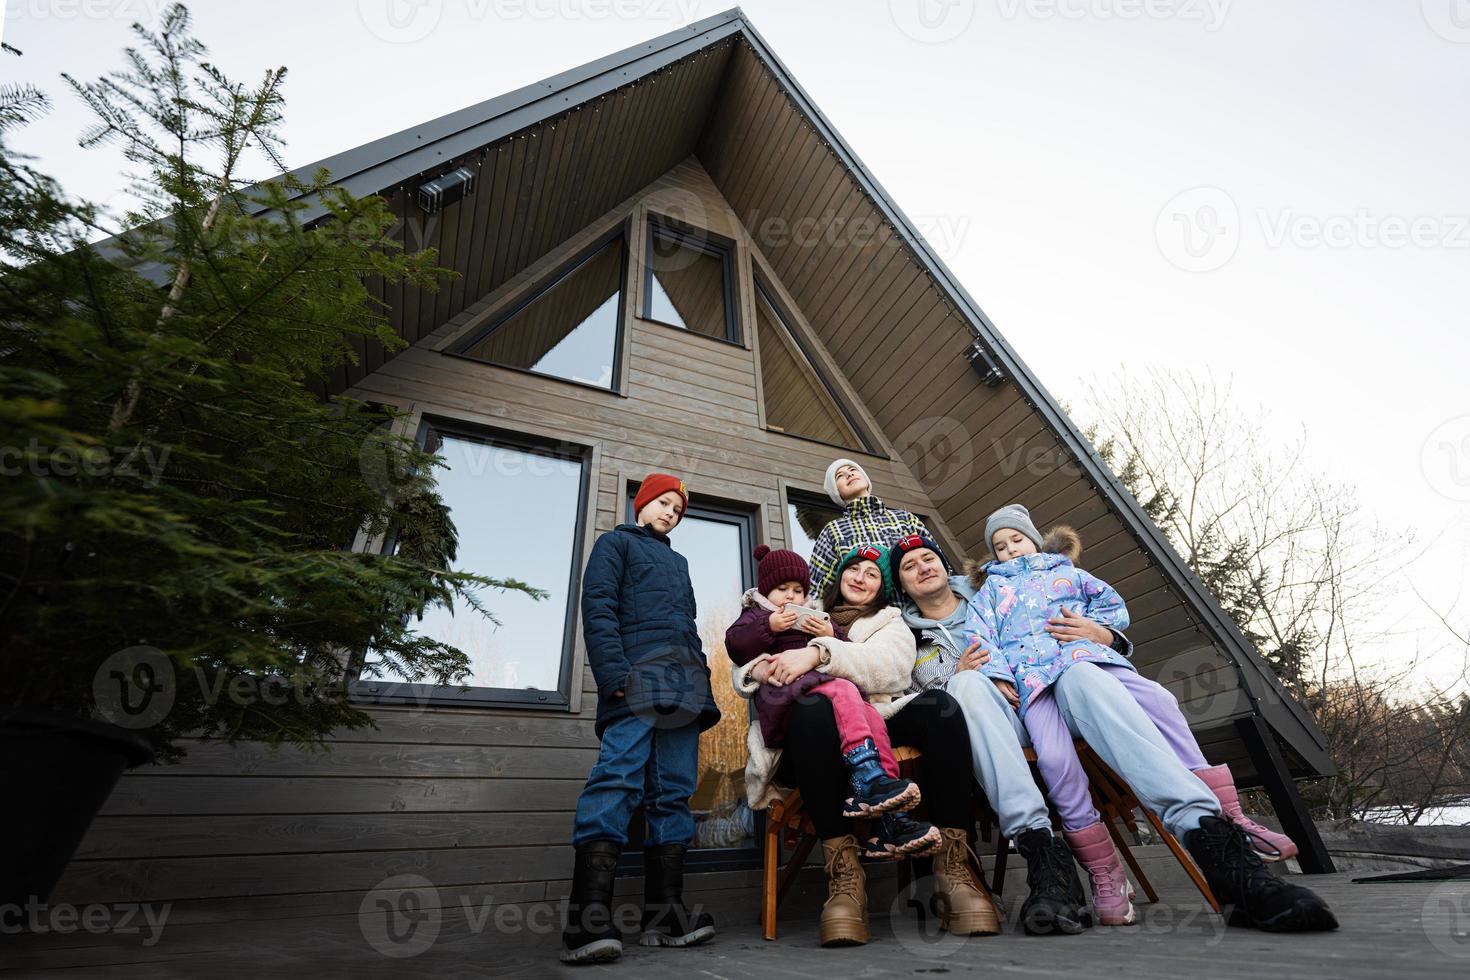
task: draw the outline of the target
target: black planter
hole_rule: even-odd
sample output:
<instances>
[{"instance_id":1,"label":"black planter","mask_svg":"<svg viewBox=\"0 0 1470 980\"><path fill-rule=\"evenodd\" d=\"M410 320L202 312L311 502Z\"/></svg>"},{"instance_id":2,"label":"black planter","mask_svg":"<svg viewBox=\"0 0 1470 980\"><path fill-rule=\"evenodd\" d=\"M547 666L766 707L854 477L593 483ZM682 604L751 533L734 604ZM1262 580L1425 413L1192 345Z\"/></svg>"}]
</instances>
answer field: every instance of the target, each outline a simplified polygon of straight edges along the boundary
<instances>
[{"instance_id":1,"label":"black planter","mask_svg":"<svg viewBox=\"0 0 1470 980\"><path fill-rule=\"evenodd\" d=\"M146 741L136 734L116 726L25 709L0 707L0 772L7 800L0 808L0 907L46 902L90 824L124 770L152 760L154 754Z\"/></svg>"}]
</instances>

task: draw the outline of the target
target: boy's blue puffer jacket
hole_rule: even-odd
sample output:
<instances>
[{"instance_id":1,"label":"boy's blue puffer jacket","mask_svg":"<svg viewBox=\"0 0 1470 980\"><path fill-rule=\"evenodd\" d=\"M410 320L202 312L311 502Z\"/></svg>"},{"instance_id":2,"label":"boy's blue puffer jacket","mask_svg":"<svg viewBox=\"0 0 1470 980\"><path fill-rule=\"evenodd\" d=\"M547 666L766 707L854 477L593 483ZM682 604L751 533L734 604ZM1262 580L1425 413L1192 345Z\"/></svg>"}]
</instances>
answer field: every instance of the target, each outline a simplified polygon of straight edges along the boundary
<instances>
[{"instance_id":1,"label":"boy's blue puffer jacket","mask_svg":"<svg viewBox=\"0 0 1470 980\"><path fill-rule=\"evenodd\" d=\"M695 601L686 559L672 549L669 538L647 526L621 524L597 539L583 577L581 608L585 647L599 689L595 731L599 738L609 724L635 713L662 728L698 723L702 731L716 724L721 716L712 696L708 664L696 626Z\"/></svg>"}]
</instances>

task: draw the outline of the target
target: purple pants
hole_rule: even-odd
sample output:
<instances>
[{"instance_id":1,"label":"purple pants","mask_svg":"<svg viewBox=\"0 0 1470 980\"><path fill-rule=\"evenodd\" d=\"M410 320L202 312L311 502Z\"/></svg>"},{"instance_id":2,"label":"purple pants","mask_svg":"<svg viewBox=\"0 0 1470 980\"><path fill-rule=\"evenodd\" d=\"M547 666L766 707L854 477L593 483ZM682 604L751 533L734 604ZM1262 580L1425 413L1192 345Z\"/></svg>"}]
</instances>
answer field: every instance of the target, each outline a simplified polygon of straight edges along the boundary
<instances>
[{"instance_id":1,"label":"purple pants","mask_svg":"<svg viewBox=\"0 0 1470 980\"><path fill-rule=\"evenodd\" d=\"M1036 755L1038 767L1066 831L1078 831L1098 822L1101 816L1093 805L1087 776L1075 749L1074 736L1056 699L1054 685L1036 696L1027 708L1024 724ZM1139 708L1183 766L1191 772L1209 767L1175 698L1161 685L1125 667L1113 665L1098 665ZM1132 783L1128 773L1119 770L1119 774ZM1188 796L1193 787L1187 787L1181 795ZM1083 665L1075 665L1068 670L1078 670Z\"/></svg>"}]
</instances>

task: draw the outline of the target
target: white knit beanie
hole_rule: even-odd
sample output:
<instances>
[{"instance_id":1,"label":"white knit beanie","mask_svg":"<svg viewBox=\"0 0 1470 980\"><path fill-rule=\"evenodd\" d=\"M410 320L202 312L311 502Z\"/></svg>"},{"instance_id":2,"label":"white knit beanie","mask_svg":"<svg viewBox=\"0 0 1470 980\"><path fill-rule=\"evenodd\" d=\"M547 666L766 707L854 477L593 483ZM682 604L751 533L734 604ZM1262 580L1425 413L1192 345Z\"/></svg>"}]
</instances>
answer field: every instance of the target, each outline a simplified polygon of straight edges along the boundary
<instances>
[{"instance_id":1,"label":"white knit beanie","mask_svg":"<svg viewBox=\"0 0 1470 980\"><path fill-rule=\"evenodd\" d=\"M843 500L837 486L836 477L837 470L843 466L850 465L854 467L861 473L871 489L871 482L862 466L849 458L839 458L831 463L827 469L824 481L824 488L833 502L839 506L845 506L847 502Z\"/></svg>"}]
</instances>

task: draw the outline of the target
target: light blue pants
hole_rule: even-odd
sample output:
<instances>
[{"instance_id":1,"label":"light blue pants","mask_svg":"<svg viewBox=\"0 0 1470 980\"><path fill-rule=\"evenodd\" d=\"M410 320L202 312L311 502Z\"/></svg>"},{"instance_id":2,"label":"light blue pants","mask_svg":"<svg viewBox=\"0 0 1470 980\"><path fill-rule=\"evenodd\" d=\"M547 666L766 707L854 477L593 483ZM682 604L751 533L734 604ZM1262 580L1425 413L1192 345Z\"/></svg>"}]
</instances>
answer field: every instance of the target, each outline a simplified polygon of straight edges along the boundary
<instances>
[{"instance_id":1,"label":"light blue pants","mask_svg":"<svg viewBox=\"0 0 1470 980\"><path fill-rule=\"evenodd\" d=\"M1093 805L1089 779L1077 754L1073 734L1063 716L1052 688L1037 693L1028 704L1023 722L1035 751L1038 767L1047 785L1047 793L1062 820L1064 831L1079 831L1098 822L1101 816ZM1195 771L1209 767L1176 699L1161 685L1127 668L1111 665L1099 665L1139 706L1185 768Z\"/></svg>"},{"instance_id":2,"label":"light blue pants","mask_svg":"<svg viewBox=\"0 0 1470 980\"><path fill-rule=\"evenodd\" d=\"M991 680L976 670L956 671L943 687L959 704L964 715L970 738L974 774L997 816L1003 835L1013 838L1028 829L1050 829L1051 823L1044 797L1036 785L1022 749L1029 744L1028 736L1017 715Z\"/></svg>"},{"instance_id":3,"label":"light blue pants","mask_svg":"<svg viewBox=\"0 0 1470 980\"><path fill-rule=\"evenodd\" d=\"M1083 662L1071 665L1052 686L1057 705L1070 733L1083 739L1131 787L1143 805L1159 817L1167 829L1177 837L1198 827L1203 816L1221 816L1219 800L1180 758L1192 746L1173 746L1118 676L1133 673L1125 667ZM1203 764L1196 744L1192 754Z\"/></svg>"}]
</instances>

